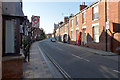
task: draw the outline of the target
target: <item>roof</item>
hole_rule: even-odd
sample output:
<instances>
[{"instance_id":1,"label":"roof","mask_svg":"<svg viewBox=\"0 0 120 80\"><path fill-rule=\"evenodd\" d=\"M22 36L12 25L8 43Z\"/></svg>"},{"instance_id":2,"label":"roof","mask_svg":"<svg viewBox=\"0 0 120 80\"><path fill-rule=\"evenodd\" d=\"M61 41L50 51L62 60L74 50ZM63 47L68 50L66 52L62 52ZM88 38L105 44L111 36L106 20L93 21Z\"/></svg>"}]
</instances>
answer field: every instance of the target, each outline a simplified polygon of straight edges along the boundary
<instances>
[{"instance_id":1,"label":"roof","mask_svg":"<svg viewBox=\"0 0 120 80\"><path fill-rule=\"evenodd\" d=\"M2 2L2 13L3 15L16 16L24 16L24 15L21 4L23 3L20 2Z\"/></svg>"}]
</instances>

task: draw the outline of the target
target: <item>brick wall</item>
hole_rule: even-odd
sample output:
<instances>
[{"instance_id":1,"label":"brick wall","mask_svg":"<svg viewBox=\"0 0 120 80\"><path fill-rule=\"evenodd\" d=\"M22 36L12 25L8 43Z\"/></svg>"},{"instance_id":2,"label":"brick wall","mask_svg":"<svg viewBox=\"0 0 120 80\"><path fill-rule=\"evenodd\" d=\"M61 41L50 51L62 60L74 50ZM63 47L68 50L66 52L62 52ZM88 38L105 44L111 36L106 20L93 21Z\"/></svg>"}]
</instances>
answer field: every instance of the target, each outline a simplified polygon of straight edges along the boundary
<instances>
[{"instance_id":1,"label":"brick wall","mask_svg":"<svg viewBox=\"0 0 120 80\"><path fill-rule=\"evenodd\" d=\"M15 78L13 79L17 78L15 79L22 78L23 78L23 58L19 56L18 57L12 56L10 57L4 57L3 61L2 62L2 67L3 65L2 71L2 75L3 73L2 78L3 79L8 79ZM6 60L9 59L11 60ZM6 59L5 60L5 58L6 58Z\"/></svg>"},{"instance_id":2,"label":"brick wall","mask_svg":"<svg viewBox=\"0 0 120 80\"><path fill-rule=\"evenodd\" d=\"M2 5L1 0L0 1L0 80L2 77L2 66L1 61L2 63Z\"/></svg>"},{"instance_id":3,"label":"brick wall","mask_svg":"<svg viewBox=\"0 0 120 80\"><path fill-rule=\"evenodd\" d=\"M79 12L78 14L71 18L70 17L69 24L69 34L71 39L71 31L73 31L73 39L71 41L72 44L75 44L76 40L76 28L79 28L79 32L82 32L83 34L83 30L82 27L86 26L87 42L88 43L84 46L87 46L93 48L102 50L106 50L106 32L105 34L106 30L105 15L105 2L103 1L104 2L99 2L95 4L90 6L90 7L83 11L87 12L86 13L86 22L84 25L82 22L82 13L84 12ZM120 12L120 2L107 2L107 22L109 19L110 23L110 29L112 33L114 33L113 30L113 23L120 23L120 19L119 21L120 15L118 15ZM98 23L99 25L99 41L100 39L99 43L95 43L93 40L93 29L92 25ZM119 47L120 43L120 33L115 33L113 37L112 44L113 42L113 49L112 47L113 52L119 52L115 50L117 49L115 48ZM99 11L98 10L99 15L99 19L94 21L92 19L93 14L92 11L94 5L98 5ZM111 34L109 30L107 30L107 50L110 51L111 51ZM76 16L79 16L79 24L77 27L76 24ZM73 27L71 27L71 19L73 19ZM84 43L84 41L83 36L84 36L82 33L82 43Z\"/></svg>"}]
</instances>

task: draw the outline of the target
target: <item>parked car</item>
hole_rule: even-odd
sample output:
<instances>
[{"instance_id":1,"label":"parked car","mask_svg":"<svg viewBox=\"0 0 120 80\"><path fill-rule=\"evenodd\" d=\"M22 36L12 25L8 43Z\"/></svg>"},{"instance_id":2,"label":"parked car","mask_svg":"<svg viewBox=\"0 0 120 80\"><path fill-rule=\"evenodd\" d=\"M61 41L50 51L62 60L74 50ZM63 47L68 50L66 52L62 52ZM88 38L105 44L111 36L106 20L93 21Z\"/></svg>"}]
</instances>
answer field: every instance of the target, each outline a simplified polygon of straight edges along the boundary
<instances>
[{"instance_id":1,"label":"parked car","mask_svg":"<svg viewBox=\"0 0 120 80\"><path fill-rule=\"evenodd\" d=\"M51 40L52 42L56 42L55 38L51 38Z\"/></svg>"}]
</instances>

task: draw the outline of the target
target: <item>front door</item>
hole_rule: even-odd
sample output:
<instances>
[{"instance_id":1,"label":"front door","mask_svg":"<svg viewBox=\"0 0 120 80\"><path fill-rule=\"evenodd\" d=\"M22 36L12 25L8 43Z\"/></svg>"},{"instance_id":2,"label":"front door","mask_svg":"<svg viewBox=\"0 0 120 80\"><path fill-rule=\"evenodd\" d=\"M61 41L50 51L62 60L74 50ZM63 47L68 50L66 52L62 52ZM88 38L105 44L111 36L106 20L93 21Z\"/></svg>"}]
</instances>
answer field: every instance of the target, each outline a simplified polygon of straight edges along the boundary
<instances>
[{"instance_id":1,"label":"front door","mask_svg":"<svg viewBox=\"0 0 120 80\"><path fill-rule=\"evenodd\" d=\"M78 45L79 37L79 30L76 30L76 42Z\"/></svg>"},{"instance_id":2,"label":"front door","mask_svg":"<svg viewBox=\"0 0 120 80\"><path fill-rule=\"evenodd\" d=\"M87 41L86 30L85 28L84 30L84 45L86 45Z\"/></svg>"},{"instance_id":3,"label":"front door","mask_svg":"<svg viewBox=\"0 0 120 80\"><path fill-rule=\"evenodd\" d=\"M82 32L80 32L80 45L82 45Z\"/></svg>"}]
</instances>

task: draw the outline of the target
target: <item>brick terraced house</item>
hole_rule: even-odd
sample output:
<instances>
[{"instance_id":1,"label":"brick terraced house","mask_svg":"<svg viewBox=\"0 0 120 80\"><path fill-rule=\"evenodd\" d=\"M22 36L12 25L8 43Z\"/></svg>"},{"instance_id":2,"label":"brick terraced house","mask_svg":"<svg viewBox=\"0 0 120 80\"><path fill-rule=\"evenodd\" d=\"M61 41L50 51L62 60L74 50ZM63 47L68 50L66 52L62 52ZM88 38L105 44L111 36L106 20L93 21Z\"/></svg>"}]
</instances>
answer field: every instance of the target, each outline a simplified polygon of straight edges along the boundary
<instances>
[{"instance_id":1,"label":"brick terraced house","mask_svg":"<svg viewBox=\"0 0 120 80\"><path fill-rule=\"evenodd\" d=\"M105 2L105 0L101 0L96 2L95 2L89 6L83 4L79 6L79 11L78 13L74 15L69 17L69 22L66 23L68 27L67 29L68 31L66 32L68 36L68 42L72 44L75 44L91 48L99 49L100 50L109 51L113 52L120 53L120 14L120 1L118 0L114 1L108 0L110 1ZM59 33L59 38L61 37L62 42L64 39L63 35L65 34L65 24L63 24L57 28L55 34L58 36Z\"/></svg>"}]
</instances>

